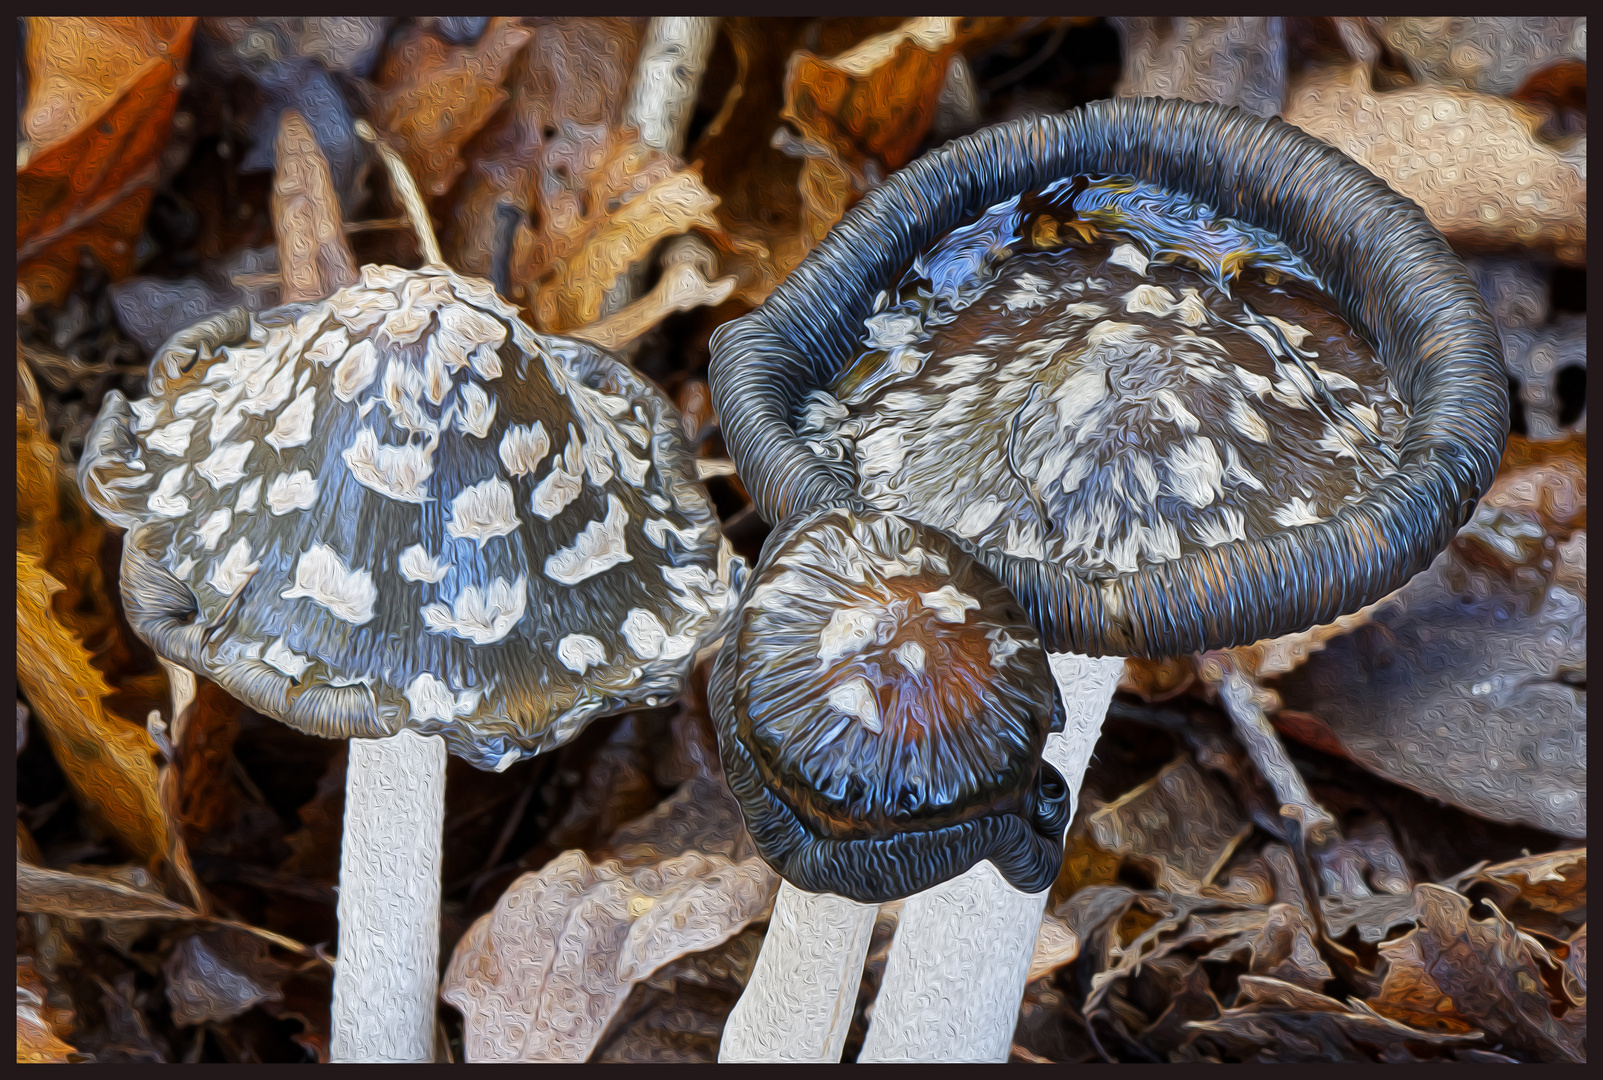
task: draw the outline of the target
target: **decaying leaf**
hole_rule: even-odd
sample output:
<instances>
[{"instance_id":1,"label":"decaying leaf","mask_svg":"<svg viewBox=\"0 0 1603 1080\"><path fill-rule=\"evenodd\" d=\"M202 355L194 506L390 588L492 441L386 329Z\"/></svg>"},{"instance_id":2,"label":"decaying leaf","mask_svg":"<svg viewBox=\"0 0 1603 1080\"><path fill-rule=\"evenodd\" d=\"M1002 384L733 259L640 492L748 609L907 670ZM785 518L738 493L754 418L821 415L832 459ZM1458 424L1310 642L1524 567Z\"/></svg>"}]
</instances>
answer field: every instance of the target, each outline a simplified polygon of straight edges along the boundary
<instances>
[{"instance_id":1,"label":"decaying leaf","mask_svg":"<svg viewBox=\"0 0 1603 1080\"><path fill-rule=\"evenodd\" d=\"M66 1041L73 1034L73 1015L71 1011L54 1006L50 1003L48 990L36 971L32 957L18 956L17 964L17 1063L22 1064L67 1063L81 1059L75 1048Z\"/></svg>"},{"instance_id":2,"label":"decaying leaf","mask_svg":"<svg viewBox=\"0 0 1603 1080\"><path fill-rule=\"evenodd\" d=\"M593 865L582 852L567 851L539 872L522 877L462 939L444 976L442 998L464 1013L464 1051L470 1061L586 1061L632 986L673 958L714 947L764 913L778 884L770 870L756 857L739 862L693 852L627 872L612 860Z\"/></svg>"},{"instance_id":3,"label":"decaying leaf","mask_svg":"<svg viewBox=\"0 0 1603 1080\"><path fill-rule=\"evenodd\" d=\"M29 19L27 45L31 83L21 127L27 141L20 147L17 178L18 282L35 304L56 300L64 293L79 261L80 248L88 247L115 278L133 267L134 245L159 176L159 159L167 140L195 22L195 18L87 18L56 16Z\"/></svg>"},{"instance_id":4,"label":"decaying leaf","mask_svg":"<svg viewBox=\"0 0 1603 1080\"><path fill-rule=\"evenodd\" d=\"M704 305L715 306L728 298L734 290L735 278L729 276L710 281L710 276L716 273L716 259L712 251L693 235L676 239L664 254L662 276L648 294L600 322L573 331L574 335L590 340L604 348L615 350L633 340L671 313Z\"/></svg>"},{"instance_id":5,"label":"decaying leaf","mask_svg":"<svg viewBox=\"0 0 1603 1080\"><path fill-rule=\"evenodd\" d=\"M1136 855L1152 862L1158 886L1169 891L1195 894L1213 879L1252 827L1240 817L1231 800L1186 758L1182 756L1163 769L1156 777L1091 815L1087 824L1099 847L1108 852Z\"/></svg>"},{"instance_id":6,"label":"decaying leaf","mask_svg":"<svg viewBox=\"0 0 1603 1080\"><path fill-rule=\"evenodd\" d=\"M18 680L34 711L34 715L81 804L147 862L158 860L167 853L171 831L157 788L156 747L143 729L107 712L102 701L111 691L90 661L81 643L58 623L50 607L50 594L61 587L33 558L19 551L17 561Z\"/></svg>"},{"instance_id":7,"label":"decaying leaf","mask_svg":"<svg viewBox=\"0 0 1603 1080\"><path fill-rule=\"evenodd\" d=\"M1125 44L1125 75L1117 91L1121 95L1173 97L1235 105L1255 115L1272 116L1280 112L1286 77L1287 52L1282 17L1223 18L1164 16L1116 19Z\"/></svg>"},{"instance_id":8,"label":"decaying leaf","mask_svg":"<svg viewBox=\"0 0 1603 1080\"><path fill-rule=\"evenodd\" d=\"M422 25L415 25L397 47L392 48L378 81L385 88L379 111L380 127L397 137L405 161L426 196L443 196L463 168L458 156L463 144L481 128L508 95L499 87L514 59L531 35L515 18L494 18L485 32L472 46L455 45Z\"/></svg>"},{"instance_id":9,"label":"decaying leaf","mask_svg":"<svg viewBox=\"0 0 1603 1080\"><path fill-rule=\"evenodd\" d=\"M288 969L270 958L265 944L257 937L230 928L206 928L181 938L163 968L168 981L166 990L174 1022L182 1026L227 1020L263 1002L282 1000L280 985Z\"/></svg>"}]
</instances>

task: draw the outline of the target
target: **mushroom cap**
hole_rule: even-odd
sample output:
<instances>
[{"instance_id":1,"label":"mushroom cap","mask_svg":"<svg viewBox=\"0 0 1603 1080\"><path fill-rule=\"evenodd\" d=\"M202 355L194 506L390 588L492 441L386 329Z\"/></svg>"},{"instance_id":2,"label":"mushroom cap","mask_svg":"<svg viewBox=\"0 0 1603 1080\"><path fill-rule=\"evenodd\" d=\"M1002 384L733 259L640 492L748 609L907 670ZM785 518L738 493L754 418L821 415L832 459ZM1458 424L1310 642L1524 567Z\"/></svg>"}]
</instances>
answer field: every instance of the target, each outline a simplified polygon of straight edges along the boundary
<instances>
[{"instance_id":1,"label":"mushroom cap","mask_svg":"<svg viewBox=\"0 0 1603 1080\"><path fill-rule=\"evenodd\" d=\"M701 646L716 637L735 606L740 562L720 535L713 508L693 478L676 411L640 377L590 344L534 334L486 283L445 270L367 266L356 284L323 301L248 316L239 309L184 330L155 357L145 400L108 399L80 466L80 483L101 514L125 528L123 594L131 625L164 657L213 679L245 703L310 733L332 737L389 735L404 728L443 735L452 751L483 768L501 767L564 742L595 716L676 696Z\"/></svg>"},{"instance_id":2,"label":"mushroom cap","mask_svg":"<svg viewBox=\"0 0 1603 1080\"><path fill-rule=\"evenodd\" d=\"M1160 656L1239 644L1304 629L1376 600L1428 565L1468 518L1495 471L1506 431L1507 388L1496 331L1461 263L1418 208L1341 153L1279 120L1258 118L1228 107L1158 99L1100 101L1066 114L1025 118L952 141L900 171L861 201L757 311L723 326L714 334L711 385L729 450L760 512L772 521L811 506L871 507L843 463L829 461L794 429L809 394L829 388L853 358L878 292L894 288L910 261L943 236L1001 202L1075 175L1124 176L1204 202L1218 214L1268 233L1308 266L1339 314L1369 341L1408 415L1395 439L1396 467L1323 520L1217 543L1162 561L1093 578L1060 565L976 543L972 549L1018 597L1050 649L1096 655Z\"/></svg>"},{"instance_id":3,"label":"mushroom cap","mask_svg":"<svg viewBox=\"0 0 1603 1080\"><path fill-rule=\"evenodd\" d=\"M769 537L732 631L716 662L709 694L726 775L761 855L784 877L805 890L833 892L863 902L881 902L921 891L989 858L1018 889L1035 892L1050 885L1059 867L1069 804L1066 783L1040 755L1048 733L1062 728L1063 712L1045 655L1021 608L996 578L941 531L885 514L826 508L796 516Z\"/></svg>"}]
</instances>

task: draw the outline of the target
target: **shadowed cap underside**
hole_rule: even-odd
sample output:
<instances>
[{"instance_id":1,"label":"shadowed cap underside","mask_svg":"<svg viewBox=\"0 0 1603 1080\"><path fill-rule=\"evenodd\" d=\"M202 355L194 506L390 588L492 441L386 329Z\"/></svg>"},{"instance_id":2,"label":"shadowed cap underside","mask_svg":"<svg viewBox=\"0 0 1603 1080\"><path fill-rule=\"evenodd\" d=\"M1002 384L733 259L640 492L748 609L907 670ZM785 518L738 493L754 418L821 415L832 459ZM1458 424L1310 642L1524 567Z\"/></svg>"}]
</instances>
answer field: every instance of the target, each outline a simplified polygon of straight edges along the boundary
<instances>
[{"instance_id":1,"label":"shadowed cap underside","mask_svg":"<svg viewBox=\"0 0 1603 1080\"><path fill-rule=\"evenodd\" d=\"M740 562L722 539L712 507L692 477L677 415L658 392L623 365L586 343L535 335L486 283L444 270L368 266L357 283L320 303L216 317L178 334L154 359L146 399L109 398L80 466L80 484L101 514L125 528L123 593L131 624L165 657L213 679L250 706L319 736L382 736L404 728L442 734L454 752L487 769L557 746L595 716L677 695L700 647L715 637L734 606Z\"/></svg>"}]
</instances>

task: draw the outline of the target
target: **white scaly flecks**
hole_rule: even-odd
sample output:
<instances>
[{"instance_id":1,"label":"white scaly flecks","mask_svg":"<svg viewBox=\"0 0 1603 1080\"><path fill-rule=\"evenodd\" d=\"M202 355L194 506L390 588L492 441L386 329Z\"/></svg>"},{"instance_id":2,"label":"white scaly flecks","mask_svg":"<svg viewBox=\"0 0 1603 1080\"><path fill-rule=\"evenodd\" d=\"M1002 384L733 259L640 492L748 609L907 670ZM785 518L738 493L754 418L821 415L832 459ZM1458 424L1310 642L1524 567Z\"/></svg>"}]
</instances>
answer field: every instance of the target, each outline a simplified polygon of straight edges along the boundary
<instances>
[{"instance_id":1,"label":"white scaly flecks","mask_svg":"<svg viewBox=\"0 0 1603 1080\"><path fill-rule=\"evenodd\" d=\"M1122 243L1115 246L1107 258L1106 263L1128 268L1138 275L1145 276L1148 270L1149 260L1137 247L1128 243Z\"/></svg>"},{"instance_id":2,"label":"white scaly flecks","mask_svg":"<svg viewBox=\"0 0 1603 1080\"><path fill-rule=\"evenodd\" d=\"M620 628L626 643L632 652L641 659L648 660L662 656L668 637L667 629L657 616L641 607L629 610Z\"/></svg>"},{"instance_id":3,"label":"white scaly flecks","mask_svg":"<svg viewBox=\"0 0 1603 1080\"><path fill-rule=\"evenodd\" d=\"M430 401L437 405L441 405L454 384L447 366L444 357L436 345L440 335L436 334L429 340L425 354L423 366L423 377L427 395Z\"/></svg>"},{"instance_id":4,"label":"white scaly flecks","mask_svg":"<svg viewBox=\"0 0 1603 1080\"><path fill-rule=\"evenodd\" d=\"M347 331L342 327L334 327L317 338L303 355L304 359L320 366L328 366L341 358L350 346Z\"/></svg>"},{"instance_id":5,"label":"white scaly flecks","mask_svg":"<svg viewBox=\"0 0 1603 1080\"><path fill-rule=\"evenodd\" d=\"M532 475L550 448L549 438L542 422L536 420L533 425L510 425L503 435L498 448L499 458L511 476Z\"/></svg>"},{"instance_id":6,"label":"white scaly flecks","mask_svg":"<svg viewBox=\"0 0 1603 1080\"><path fill-rule=\"evenodd\" d=\"M316 388L310 386L300 392L291 403L278 417L273 428L264 441L280 451L306 444L310 438L316 410Z\"/></svg>"},{"instance_id":7,"label":"white scaly flecks","mask_svg":"<svg viewBox=\"0 0 1603 1080\"><path fill-rule=\"evenodd\" d=\"M544 570L546 576L562 584L573 585L633 559L625 547L624 529L629 519L627 511L617 496L608 493L608 511L603 521L591 521L577 536L572 546L561 549L546 560Z\"/></svg>"},{"instance_id":8,"label":"white scaly flecks","mask_svg":"<svg viewBox=\"0 0 1603 1080\"><path fill-rule=\"evenodd\" d=\"M188 513L190 504L188 498L179 493L188 471L188 464L181 463L164 474L158 483L156 491L148 497L147 506L150 512L165 517L178 517Z\"/></svg>"},{"instance_id":9,"label":"white scaly flecks","mask_svg":"<svg viewBox=\"0 0 1603 1080\"><path fill-rule=\"evenodd\" d=\"M146 446L162 454L173 457L182 457L186 454L195 422L192 417L174 421L146 438Z\"/></svg>"},{"instance_id":10,"label":"white scaly flecks","mask_svg":"<svg viewBox=\"0 0 1603 1080\"><path fill-rule=\"evenodd\" d=\"M246 582L260 567L259 561L252 561L252 549L248 538L240 537L212 568L206 579L206 583L223 596L230 596Z\"/></svg>"},{"instance_id":11,"label":"white scaly flecks","mask_svg":"<svg viewBox=\"0 0 1603 1080\"><path fill-rule=\"evenodd\" d=\"M672 504L667 498L655 493L651 493L647 495L647 502L651 507L661 513L665 513L672 508Z\"/></svg>"},{"instance_id":12,"label":"white scaly flecks","mask_svg":"<svg viewBox=\"0 0 1603 1080\"><path fill-rule=\"evenodd\" d=\"M901 664L912 674L922 674L927 658L927 653L923 646L916 642L910 641L897 647L893 652Z\"/></svg>"},{"instance_id":13,"label":"white scaly flecks","mask_svg":"<svg viewBox=\"0 0 1603 1080\"><path fill-rule=\"evenodd\" d=\"M284 638L280 637L269 644L259 658L265 663L293 680L298 681L312 662L308 657L296 653L289 648Z\"/></svg>"},{"instance_id":14,"label":"white scaly flecks","mask_svg":"<svg viewBox=\"0 0 1603 1080\"><path fill-rule=\"evenodd\" d=\"M350 334L364 333L399 308L399 299L387 289L369 288L349 288L336 295L333 313Z\"/></svg>"},{"instance_id":15,"label":"white scaly flecks","mask_svg":"<svg viewBox=\"0 0 1603 1080\"><path fill-rule=\"evenodd\" d=\"M867 681L859 676L832 688L827 697L829 705L846 714L855 717L870 732L878 734L883 730L877 698Z\"/></svg>"},{"instance_id":16,"label":"white scaly flecks","mask_svg":"<svg viewBox=\"0 0 1603 1080\"><path fill-rule=\"evenodd\" d=\"M1168 491L1196 509L1206 506L1222 495L1223 463L1212 440L1191 437L1175 448L1167 459L1168 475Z\"/></svg>"},{"instance_id":17,"label":"white scaly flecks","mask_svg":"<svg viewBox=\"0 0 1603 1080\"><path fill-rule=\"evenodd\" d=\"M487 540L508 534L518 527L519 521L515 513L512 490L509 484L497 476L467 487L451 501L451 519L447 524L447 534L457 538L475 540L481 548Z\"/></svg>"},{"instance_id":18,"label":"white scaly flecks","mask_svg":"<svg viewBox=\"0 0 1603 1080\"><path fill-rule=\"evenodd\" d=\"M252 442L225 443L214 450L196 466L196 473L208 481L215 490L219 491L244 477L248 458L253 447Z\"/></svg>"},{"instance_id":19,"label":"white scaly flecks","mask_svg":"<svg viewBox=\"0 0 1603 1080\"><path fill-rule=\"evenodd\" d=\"M437 634L454 634L480 645L492 644L505 638L525 614L527 601L527 579L521 575L513 582L496 576L485 589L469 585L455 599L450 607L442 603L426 605L421 612L427 631Z\"/></svg>"},{"instance_id":20,"label":"white scaly flecks","mask_svg":"<svg viewBox=\"0 0 1603 1080\"><path fill-rule=\"evenodd\" d=\"M350 568L332 548L314 541L297 561L294 585L279 594L282 599L307 598L327 609L337 617L355 625L361 625L373 619L377 590L368 571Z\"/></svg>"},{"instance_id":21,"label":"white scaly flecks","mask_svg":"<svg viewBox=\"0 0 1603 1080\"><path fill-rule=\"evenodd\" d=\"M205 550L210 551L215 549L222 536L228 531L232 520L232 513L228 508L224 507L213 511L197 529L197 534L201 539Z\"/></svg>"},{"instance_id":22,"label":"white scaly flecks","mask_svg":"<svg viewBox=\"0 0 1603 1080\"><path fill-rule=\"evenodd\" d=\"M483 347L498 348L506 337L505 326L496 319L470 306L448 303L438 311L439 329L430 345L431 349L439 349L446 367L453 375L472 362L470 354Z\"/></svg>"},{"instance_id":23,"label":"white scaly flecks","mask_svg":"<svg viewBox=\"0 0 1603 1080\"><path fill-rule=\"evenodd\" d=\"M666 550L667 539L671 535L685 550L691 550L707 528L706 524L680 528L676 527L667 519L648 519L643 526L643 530L650 541L658 547Z\"/></svg>"},{"instance_id":24,"label":"white scaly flecks","mask_svg":"<svg viewBox=\"0 0 1603 1080\"><path fill-rule=\"evenodd\" d=\"M1175 424L1187 433L1197 433L1200 429L1200 421L1186 406L1172 389L1164 386L1156 392L1155 401L1163 410L1157 414L1158 419L1166 420Z\"/></svg>"},{"instance_id":25,"label":"white scaly flecks","mask_svg":"<svg viewBox=\"0 0 1603 1080\"><path fill-rule=\"evenodd\" d=\"M135 418L134 431L141 434L151 430L159 420L163 403L161 399L153 398L146 398L133 401L129 404Z\"/></svg>"},{"instance_id":26,"label":"white scaly flecks","mask_svg":"<svg viewBox=\"0 0 1603 1080\"><path fill-rule=\"evenodd\" d=\"M962 592L949 584L930 592L920 592L919 596L923 606L934 612L940 621L951 623L960 624L966 621L966 610L977 609L981 606L978 600Z\"/></svg>"},{"instance_id":27,"label":"white scaly flecks","mask_svg":"<svg viewBox=\"0 0 1603 1080\"><path fill-rule=\"evenodd\" d=\"M820 633L817 657L822 668L844 657L855 654L877 642L882 617L887 613L878 605L840 607L832 613L829 621Z\"/></svg>"},{"instance_id":28,"label":"white scaly flecks","mask_svg":"<svg viewBox=\"0 0 1603 1080\"><path fill-rule=\"evenodd\" d=\"M987 497L967 506L951 529L955 534L966 539L973 538L988 529L1005 508L1001 501L991 497Z\"/></svg>"},{"instance_id":29,"label":"white scaly flecks","mask_svg":"<svg viewBox=\"0 0 1603 1080\"><path fill-rule=\"evenodd\" d=\"M1039 276L1026 272L1020 274L1016 280L1017 288L1002 296L1002 305L1007 311L1027 310L1042 307L1051 302L1052 298L1049 282Z\"/></svg>"},{"instance_id":30,"label":"white scaly flecks","mask_svg":"<svg viewBox=\"0 0 1603 1080\"><path fill-rule=\"evenodd\" d=\"M276 517L298 510L308 510L315 504L319 488L318 479L309 471L300 470L289 474L281 474L273 479L267 490L267 502L270 512Z\"/></svg>"},{"instance_id":31,"label":"white scaly flecks","mask_svg":"<svg viewBox=\"0 0 1603 1080\"><path fill-rule=\"evenodd\" d=\"M380 396L362 403L363 416L378 400L383 402L393 422L413 434L422 434L431 438L439 433L441 424L428 416L422 407L421 400L425 392L424 376L402 358L392 357L387 364L382 382Z\"/></svg>"},{"instance_id":32,"label":"white scaly flecks","mask_svg":"<svg viewBox=\"0 0 1603 1080\"><path fill-rule=\"evenodd\" d=\"M477 709L482 693L476 689L457 693L446 683L428 672L421 672L402 693L410 705L410 721L415 722L434 720L450 723L470 715Z\"/></svg>"},{"instance_id":33,"label":"white scaly flecks","mask_svg":"<svg viewBox=\"0 0 1603 1080\"><path fill-rule=\"evenodd\" d=\"M409 443L401 446L382 445L372 428L363 428L342 455L353 478L368 488L397 501L421 504L429 500L427 485L433 471L432 453L435 445L433 441L421 445Z\"/></svg>"},{"instance_id":34,"label":"white scaly flecks","mask_svg":"<svg viewBox=\"0 0 1603 1080\"><path fill-rule=\"evenodd\" d=\"M567 635L559 641L556 650L559 661L568 669L582 676L590 666L604 663L606 659L606 652L602 643L594 637L586 634L575 633Z\"/></svg>"},{"instance_id":35,"label":"white scaly flecks","mask_svg":"<svg viewBox=\"0 0 1603 1080\"><path fill-rule=\"evenodd\" d=\"M332 385L335 396L343 401L350 402L370 385L377 373L379 356L371 341L364 339L352 344L336 366Z\"/></svg>"},{"instance_id":36,"label":"white scaly flecks","mask_svg":"<svg viewBox=\"0 0 1603 1080\"><path fill-rule=\"evenodd\" d=\"M1263 418L1243 398L1231 397L1226 417L1237 432L1254 441L1266 445L1271 444L1271 432ZM1264 380L1266 387L1269 381Z\"/></svg>"},{"instance_id":37,"label":"white scaly flecks","mask_svg":"<svg viewBox=\"0 0 1603 1080\"><path fill-rule=\"evenodd\" d=\"M475 383L470 382L463 387L461 393L462 406L456 417L456 423L459 430L480 439L486 438L496 413L497 405L484 388Z\"/></svg>"},{"instance_id":38,"label":"white scaly flecks","mask_svg":"<svg viewBox=\"0 0 1603 1080\"><path fill-rule=\"evenodd\" d=\"M989 659L993 669L999 670L1017 654L1025 645L1024 641L1011 637L1002 627L987 631Z\"/></svg>"},{"instance_id":39,"label":"white scaly flecks","mask_svg":"<svg viewBox=\"0 0 1603 1080\"><path fill-rule=\"evenodd\" d=\"M530 505L532 510L545 520L551 520L577 497L583 487L583 453L576 429L571 423L568 428L568 438L560 461L553 459L551 471L535 486Z\"/></svg>"},{"instance_id":40,"label":"white scaly flecks","mask_svg":"<svg viewBox=\"0 0 1603 1080\"><path fill-rule=\"evenodd\" d=\"M1284 527L1321 523L1325 518L1317 512L1311 504L1300 496L1292 496L1287 506L1276 508L1272 515L1273 521Z\"/></svg>"},{"instance_id":41,"label":"white scaly flecks","mask_svg":"<svg viewBox=\"0 0 1603 1080\"><path fill-rule=\"evenodd\" d=\"M255 511L264 483L262 476L255 476L241 488L233 511L237 514L247 514Z\"/></svg>"},{"instance_id":42,"label":"white scaly flecks","mask_svg":"<svg viewBox=\"0 0 1603 1080\"><path fill-rule=\"evenodd\" d=\"M289 398L293 388L296 366L293 360L287 360L273 375L260 390L256 390L248 379L241 403L246 413L255 416L262 417L282 406Z\"/></svg>"},{"instance_id":43,"label":"white scaly flecks","mask_svg":"<svg viewBox=\"0 0 1603 1080\"><path fill-rule=\"evenodd\" d=\"M450 572L451 564L442 557L437 560L430 556L421 544L415 544L402 551L399 560L399 570L403 578L410 581L437 584Z\"/></svg>"},{"instance_id":44,"label":"white scaly flecks","mask_svg":"<svg viewBox=\"0 0 1603 1080\"><path fill-rule=\"evenodd\" d=\"M1228 506L1220 506L1201 518L1194 526L1194 533L1199 542L1205 546L1210 547L1246 538L1245 520L1243 514L1238 509Z\"/></svg>"},{"instance_id":45,"label":"white scaly flecks","mask_svg":"<svg viewBox=\"0 0 1603 1080\"><path fill-rule=\"evenodd\" d=\"M181 579L188 580L191 573L195 565L194 559L188 556L184 556L173 568L173 573Z\"/></svg>"}]
</instances>

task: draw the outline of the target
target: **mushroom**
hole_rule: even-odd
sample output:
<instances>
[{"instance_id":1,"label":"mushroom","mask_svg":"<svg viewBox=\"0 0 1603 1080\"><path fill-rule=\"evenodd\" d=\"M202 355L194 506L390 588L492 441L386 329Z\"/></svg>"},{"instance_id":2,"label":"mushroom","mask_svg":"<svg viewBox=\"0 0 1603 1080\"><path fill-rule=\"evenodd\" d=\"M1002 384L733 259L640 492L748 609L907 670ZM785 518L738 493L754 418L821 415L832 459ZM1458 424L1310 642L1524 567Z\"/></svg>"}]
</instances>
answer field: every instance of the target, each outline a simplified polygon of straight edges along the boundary
<instances>
[{"instance_id":1,"label":"mushroom","mask_svg":"<svg viewBox=\"0 0 1603 1080\"><path fill-rule=\"evenodd\" d=\"M421 200L394 151L380 147L426 253L421 269L366 265L356 283L323 301L249 315L239 308L180 332L154 359L144 400L109 394L80 467L80 485L103 517L126 530L121 590L131 625L165 661L212 679L245 704L310 734L350 739L331 1053L338 1060L433 1060L445 750L496 771L567 741L594 717L676 696L697 656L733 610L738 564L694 475L675 410L646 380L589 344L535 334L486 282L459 276L441 263Z\"/></svg>"},{"instance_id":2,"label":"mushroom","mask_svg":"<svg viewBox=\"0 0 1603 1080\"><path fill-rule=\"evenodd\" d=\"M730 453L760 512L772 522L814 506L885 510L948 529L1015 594L1043 637L1067 712L1066 730L1045 751L1076 790L1124 656L1156 657L1231 646L1305 629L1380 598L1426 566L1467 519L1496 469L1506 427L1507 393L1495 331L1461 264L1418 209L1343 155L1280 121L1182 101L1123 99L1002 125L947 143L871 191L757 311L717 331L710 380ZM1021 895L984 863L905 903L861 1060L1005 1060L1045 894ZM768 964L805 984L801 962Z\"/></svg>"}]
</instances>

